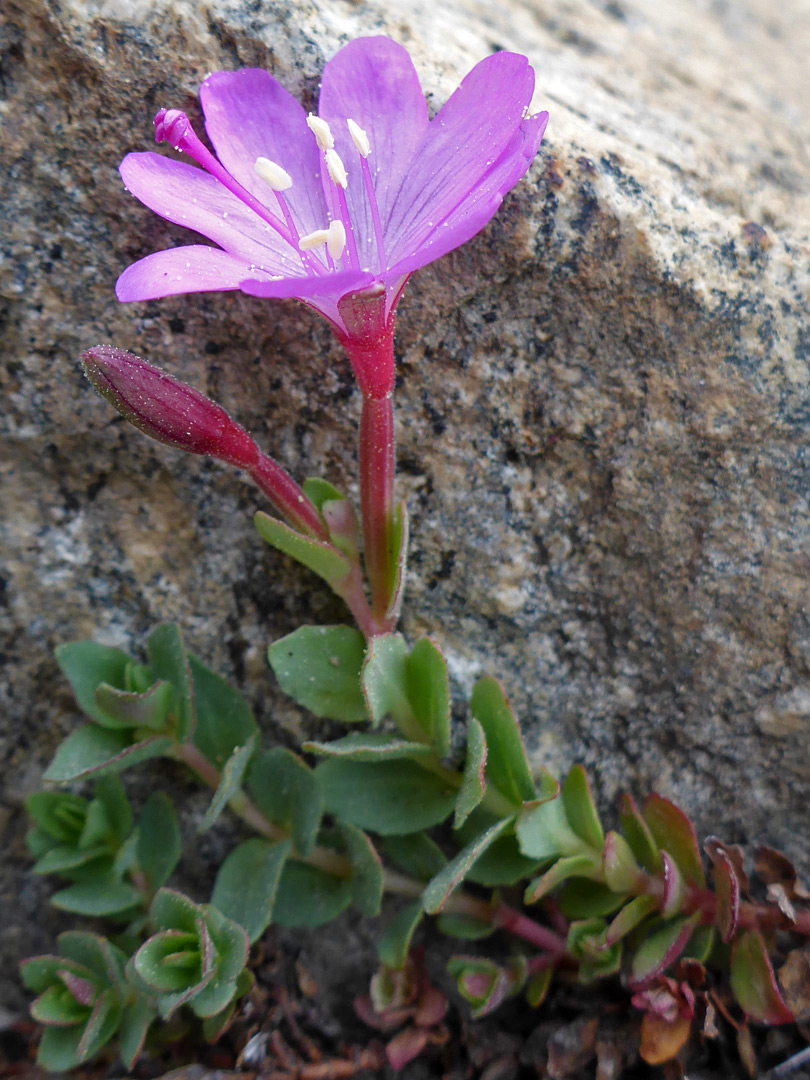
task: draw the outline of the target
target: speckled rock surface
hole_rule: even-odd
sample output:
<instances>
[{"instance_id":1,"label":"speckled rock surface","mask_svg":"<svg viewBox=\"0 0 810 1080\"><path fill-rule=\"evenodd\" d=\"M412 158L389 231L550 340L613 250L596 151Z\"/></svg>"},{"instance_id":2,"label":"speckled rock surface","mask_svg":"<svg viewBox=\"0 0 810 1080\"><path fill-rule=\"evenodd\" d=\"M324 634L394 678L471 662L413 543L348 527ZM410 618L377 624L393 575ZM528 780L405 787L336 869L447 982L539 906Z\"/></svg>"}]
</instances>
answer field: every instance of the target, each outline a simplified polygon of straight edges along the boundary
<instances>
[{"instance_id":1,"label":"speckled rock surface","mask_svg":"<svg viewBox=\"0 0 810 1080\"><path fill-rule=\"evenodd\" d=\"M125 195L115 169L125 151L150 147L152 112L164 104L195 112L198 82L211 69L261 64L311 102L323 61L351 36L385 31L410 47L434 108L479 57L501 46L528 53L538 72L538 102L553 114L547 140L529 175L481 237L413 279L399 317L399 454L415 530L404 630L434 633L447 648L459 700L477 672L499 673L518 707L534 762L557 770L576 759L591 767L605 808L622 788L673 795L709 830L742 842L769 841L807 862L810 705L810 384L810 73L810 13L803 1L599 0L447 0L295 1L4 0L0 22L4 197L0 210L2 353L2 592L0 596L4 866L0 879L0 1000L18 1000L11 960L47 945L60 920L45 906L48 887L27 877L21 804L76 715L50 655L54 644L84 636L134 649L157 620L178 620L194 650L245 688L267 732L294 741L310 724L278 692L264 666L265 644L301 622L343 619L340 606L319 584L261 546L249 519L258 498L247 484L215 465L158 447L124 425L81 379L76 358L90 344L110 341L146 356L215 396L293 472L352 483L357 402L346 365L326 328L302 308L223 293L119 307L111 286L130 260L186 237ZM188 878L204 892L212 854L202 847L189 865Z\"/></svg>"}]
</instances>

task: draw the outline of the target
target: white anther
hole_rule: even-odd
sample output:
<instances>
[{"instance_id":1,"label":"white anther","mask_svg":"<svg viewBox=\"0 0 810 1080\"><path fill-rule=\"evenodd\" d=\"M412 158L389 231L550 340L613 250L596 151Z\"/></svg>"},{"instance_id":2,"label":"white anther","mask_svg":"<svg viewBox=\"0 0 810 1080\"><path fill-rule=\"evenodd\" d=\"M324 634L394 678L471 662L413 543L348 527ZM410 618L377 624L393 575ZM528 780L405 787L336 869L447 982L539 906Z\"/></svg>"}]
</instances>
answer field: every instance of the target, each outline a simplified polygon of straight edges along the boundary
<instances>
[{"instance_id":1,"label":"white anther","mask_svg":"<svg viewBox=\"0 0 810 1080\"><path fill-rule=\"evenodd\" d=\"M369 140L366 131L359 126L355 121L349 118L347 124L350 134L356 148L363 158L368 158L371 149Z\"/></svg>"},{"instance_id":2,"label":"white anther","mask_svg":"<svg viewBox=\"0 0 810 1080\"><path fill-rule=\"evenodd\" d=\"M307 118L307 124L315 136L319 148L323 151L327 151L334 148L334 139L329 124L317 115L310 113Z\"/></svg>"},{"instance_id":3,"label":"white anther","mask_svg":"<svg viewBox=\"0 0 810 1080\"><path fill-rule=\"evenodd\" d=\"M347 186L347 174L343 163L337 152L333 149L327 149L325 156L325 161L328 173L333 182L345 189Z\"/></svg>"},{"instance_id":4,"label":"white anther","mask_svg":"<svg viewBox=\"0 0 810 1080\"><path fill-rule=\"evenodd\" d=\"M338 219L334 219L331 223L327 231L327 251L333 260L340 259L343 254L346 244L346 231L343 222Z\"/></svg>"},{"instance_id":5,"label":"white anther","mask_svg":"<svg viewBox=\"0 0 810 1080\"><path fill-rule=\"evenodd\" d=\"M254 172L275 191L283 191L289 189L293 183L291 176L278 164L264 157L258 157L254 165Z\"/></svg>"},{"instance_id":6,"label":"white anther","mask_svg":"<svg viewBox=\"0 0 810 1080\"><path fill-rule=\"evenodd\" d=\"M310 250L323 245L327 243L329 238L329 232L324 229L319 229L301 238L298 243L299 249L303 251Z\"/></svg>"}]
</instances>

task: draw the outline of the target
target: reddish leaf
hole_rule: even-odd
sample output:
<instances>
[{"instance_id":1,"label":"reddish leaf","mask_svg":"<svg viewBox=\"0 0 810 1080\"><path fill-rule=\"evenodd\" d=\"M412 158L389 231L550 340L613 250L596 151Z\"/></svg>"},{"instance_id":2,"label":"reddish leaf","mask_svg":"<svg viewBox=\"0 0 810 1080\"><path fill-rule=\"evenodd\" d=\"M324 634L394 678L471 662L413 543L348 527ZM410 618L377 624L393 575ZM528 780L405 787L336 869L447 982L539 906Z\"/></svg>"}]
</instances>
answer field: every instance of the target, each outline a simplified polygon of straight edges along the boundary
<instances>
[{"instance_id":1,"label":"reddish leaf","mask_svg":"<svg viewBox=\"0 0 810 1080\"><path fill-rule=\"evenodd\" d=\"M695 832L691 822L684 812L671 801L653 793L645 801L642 814L658 847L671 855L687 884L701 888L705 888L705 877Z\"/></svg>"},{"instance_id":2,"label":"reddish leaf","mask_svg":"<svg viewBox=\"0 0 810 1080\"><path fill-rule=\"evenodd\" d=\"M666 850L662 852L664 890L661 907L661 916L669 917L680 912L685 896L685 885L679 869L671 855Z\"/></svg>"},{"instance_id":3,"label":"reddish leaf","mask_svg":"<svg viewBox=\"0 0 810 1080\"><path fill-rule=\"evenodd\" d=\"M735 865L724 846L711 838L705 842L704 848L713 864L716 905L715 921L723 942L727 944L733 939L738 924L740 908L740 883Z\"/></svg>"},{"instance_id":4,"label":"reddish leaf","mask_svg":"<svg viewBox=\"0 0 810 1080\"><path fill-rule=\"evenodd\" d=\"M686 1016L679 1016L670 1021L649 1012L643 1016L641 1027L641 1036L640 1055L647 1064L658 1065L675 1057L688 1040L692 1023Z\"/></svg>"},{"instance_id":5,"label":"reddish leaf","mask_svg":"<svg viewBox=\"0 0 810 1080\"><path fill-rule=\"evenodd\" d=\"M619 821L624 836L637 860L646 871L654 874L660 872L662 868L659 849L645 820L642 816L632 796L626 793L621 796L619 803Z\"/></svg>"},{"instance_id":6,"label":"reddish leaf","mask_svg":"<svg viewBox=\"0 0 810 1080\"><path fill-rule=\"evenodd\" d=\"M677 916L657 926L640 945L633 960L629 982L630 989L640 989L649 985L673 963L681 954L699 921L699 912L689 916Z\"/></svg>"},{"instance_id":7,"label":"reddish leaf","mask_svg":"<svg viewBox=\"0 0 810 1080\"><path fill-rule=\"evenodd\" d=\"M750 1018L763 1023L772 1024L792 1023L795 1018L783 1000L762 935L756 930L748 930L741 934L732 947L730 978L731 988L738 1003Z\"/></svg>"},{"instance_id":8,"label":"reddish leaf","mask_svg":"<svg viewBox=\"0 0 810 1080\"><path fill-rule=\"evenodd\" d=\"M430 1033L429 1028L420 1028L409 1026L401 1031L390 1040L386 1046L386 1055L392 1068L398 1071L420 1054L428 1040Z\"/></svg>"}]
</instances>

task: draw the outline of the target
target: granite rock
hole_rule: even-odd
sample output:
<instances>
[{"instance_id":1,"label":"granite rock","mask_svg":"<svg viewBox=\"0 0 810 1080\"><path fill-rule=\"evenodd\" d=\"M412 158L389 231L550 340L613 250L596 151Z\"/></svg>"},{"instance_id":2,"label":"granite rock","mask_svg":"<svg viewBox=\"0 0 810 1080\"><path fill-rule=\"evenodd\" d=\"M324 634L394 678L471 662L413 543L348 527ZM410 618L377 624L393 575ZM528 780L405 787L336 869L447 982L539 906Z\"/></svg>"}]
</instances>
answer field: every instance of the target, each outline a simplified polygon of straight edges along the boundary
<instances>
[{"instance_id":1,"label":"granite rock","mask_svg":"<svg viewBox=\"0 0 810 1080\"><path fill-rule=\"evenodd\" d=\"M296 476L323 475L352 488L358 402L345 361L325 326L300 306L225 293L119 306L111 288L120 269L145 253L187 239L125 194L115 169L124 152L151 146L151 115L162 105L197 113L196 88L210 69L264 65L305 101L313 102L323 61L354 35L386 32L410 48L434 109L476 59L499 47L526 52L538 71L537 102L552 113L547 139L528 176L477 240L414 277L401 308L398 333L400 485L411 506L415 533L403 629L434 634L447 650L458 706L478 672L498 673L519 710L534 765L559 770L576 760L589 767L606 810L620 790L659 791L682 802L704 833L780 846L807 866L810 705L810 379L810 69L810 13L802 0L673 0L502 0L404 0L395 6L376 0L209 0L5 0L0 22L4 197L0 211L2 554L2 823L8 859L0 877L0 1000L17 1000L12 961L47 944L61 920L45 905L49 886L29 878L21 804L77 715L51 656L56 643L85 636L135 650L157 620L177 620L196 652L243 687L270 737L294 743L312 724L282 697L265 668L265 644L300 623L341 620L342 608L317 582L262 546L250 523L258 494L226 469L152 444L119 420L81 377L76 358L89 345L108 341L142 354L216 397ZM186 873L205 892L215 850L198 851ZM168 768L157 775L168 789L182 784Z\"/></svg>"}]
</instances>

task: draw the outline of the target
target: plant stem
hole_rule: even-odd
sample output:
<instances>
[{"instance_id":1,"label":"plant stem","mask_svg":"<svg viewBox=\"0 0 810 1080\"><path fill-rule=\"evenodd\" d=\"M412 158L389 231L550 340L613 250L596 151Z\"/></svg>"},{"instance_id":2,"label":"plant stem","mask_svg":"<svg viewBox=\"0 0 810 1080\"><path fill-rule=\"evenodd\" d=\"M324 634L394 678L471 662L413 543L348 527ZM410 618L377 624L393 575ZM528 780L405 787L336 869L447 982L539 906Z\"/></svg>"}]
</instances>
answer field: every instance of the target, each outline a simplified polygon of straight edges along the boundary
<instances>
[{"instance_id":1,"label":"plant stem","mask_svg":"<svg viewBox=\"0 0 810 1080\"><path fill-rule=\"evenodd\" d=\"M561 957L565 952L565 940L553 931L539 924L504 903L495 905L459 889L448 898L442 913L466 915L505 931L556 957ZM240 791L229 800L230 809L256 832L269 840L278 841L289 838L287 831L269 821L247 795ZM184 764L212 789L217 790L221 779L221 772L191 743L177 743L173 749L173 757ZM305 856L293 850L292 858L337 877L350 878L354 871L350 860L329 848L318 846ZM384 869L384 891L406 898L416 899L422 895L425 883L394 870Z\"/></svg>"},{"instance_id":2,"label":"plant stem","mask_svg":"<svg viewBox=\"0 0 810 1080\"><path fill-rule=\"evenodd\" d=\"M316 510L301 488L283 468L266 455L260 454L256 464L249 469L249 474L258 487L264 492L279 512L283 514L294 528L306 535L321 541L329 542L329 535Z\"/></svg>"},{"instance_id":3,"label":"plant stem","mask_svg":"<svg viewBox=\"0 0 810 1080\"><path fill-rule=\"evenodd\" d=\"M391 591L394 578L394 491L395 459L393 393L389 393L380 398L364 396L362 406L359 434L359 471L360 505L366 568L372 596L372 613L376 621L388 631L393 629L386 617L391 600Z\"/></svg>"}]
</instances>

